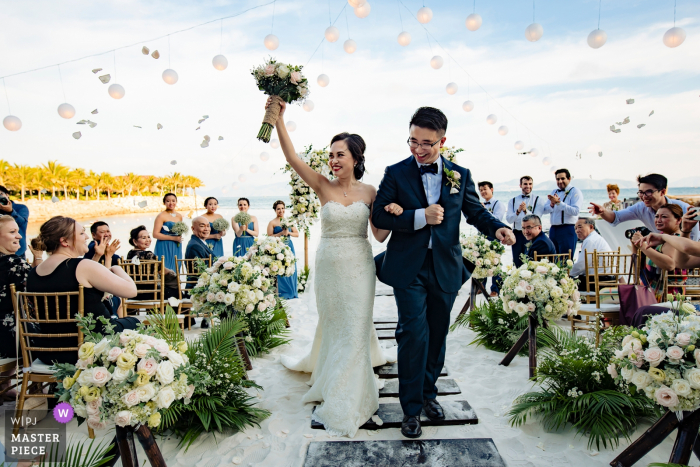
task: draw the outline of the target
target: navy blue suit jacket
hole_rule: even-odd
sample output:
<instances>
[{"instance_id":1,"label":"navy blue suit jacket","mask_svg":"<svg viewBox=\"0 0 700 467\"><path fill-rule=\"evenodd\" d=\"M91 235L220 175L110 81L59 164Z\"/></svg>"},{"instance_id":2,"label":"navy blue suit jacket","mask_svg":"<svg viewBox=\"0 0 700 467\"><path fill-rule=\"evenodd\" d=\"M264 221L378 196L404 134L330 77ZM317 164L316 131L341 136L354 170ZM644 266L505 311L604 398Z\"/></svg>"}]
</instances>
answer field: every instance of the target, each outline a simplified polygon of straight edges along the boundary
<instances>
[{"instance_id":1,"label":"navy blue suit jacket","mask_svg":"<svg viewBox=\"0 0 700 467\"><path fill-rule=\"evenodd\" d=\"M212 250L205 245L203 241L193 235L190 239L187 245L185 252L185 259L191 259L200 258L205 259L212 255Z\"/></svg>"},{"instance_id":2,"label":"navy blue suit jacket","mask_svg":"<svg viewBox=\"0 0 700 467\"><path fill-rule=\"evenodd\" d=\"M542 255L549 255L556 254L556 250L554 245L547 235L542 231L536 238L532 240L531 245L528 250L527 255L530 260L534 260L534 254L536 253L541 256Z\"/></svg>"},{"instance_id":3,"label":"navy blue suit jacket","mask_svg":"<svg viewBox=\"0 0 700 467\"><path fill-rule=\"evenodd\" d=\"M464 264L459 240L460 212L483 234L494 237L497 230L507 226L499 221L482 206L469 170L443 159L444 168L459 172L461 176L459 193L451 194L444 169L439 203L444 208L444 217L441 225L427 225L419 230L414 230L415 211L429 206L418 166L413 156L397 164L387 167L373 206L372 220L375 227L392 231L386 252L374 259L379 280L395 288L405 288L415 279L423 264L428 251L428 245L432 235L433 262L438 282L442 290L447 293L456 293L470 276ZM405 210L400 216L387 213L384 207L395 202Z\"/></svg>"}]
</instances>

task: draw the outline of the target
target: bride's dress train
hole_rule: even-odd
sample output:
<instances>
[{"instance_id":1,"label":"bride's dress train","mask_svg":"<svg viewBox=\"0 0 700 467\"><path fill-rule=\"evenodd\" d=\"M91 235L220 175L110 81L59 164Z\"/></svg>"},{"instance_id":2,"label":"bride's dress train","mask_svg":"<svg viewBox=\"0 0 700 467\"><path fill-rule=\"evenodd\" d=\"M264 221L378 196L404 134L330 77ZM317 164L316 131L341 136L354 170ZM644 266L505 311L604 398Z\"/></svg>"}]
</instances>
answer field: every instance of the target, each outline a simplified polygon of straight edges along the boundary
<instances>
[{"instance_id":1,"label":"bride's dress train","mask_svg":"<svg viewBox=\"0 0 700 467\"><path fill-rule=\"evenodd\" d=\"M353 437L360 426L369 420L378 408L378 391L381 385L372 368L396 360L396 348L386 351L380 347L373 323L373 310L376 280L374 259L367 235L370 210L362 201L347 206L331 201L321 208L322 233L316 256L314 287L319 318L311 352L300 360L284 356L280 357L282 364L291 370L311 372L310 387L302 402L321 402L312 415L313 419L323 424L330 435Z\"/></svg>"}]
</instances>

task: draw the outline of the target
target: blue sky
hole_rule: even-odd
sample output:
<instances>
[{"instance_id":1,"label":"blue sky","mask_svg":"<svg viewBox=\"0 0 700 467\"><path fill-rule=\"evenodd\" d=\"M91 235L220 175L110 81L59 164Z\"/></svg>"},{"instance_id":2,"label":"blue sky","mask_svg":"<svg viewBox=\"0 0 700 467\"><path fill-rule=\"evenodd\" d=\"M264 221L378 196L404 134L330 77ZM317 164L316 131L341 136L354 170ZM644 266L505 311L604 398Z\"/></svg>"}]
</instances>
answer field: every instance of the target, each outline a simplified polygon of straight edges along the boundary
<instances>
[{"instance_id":1,"label":"blue sky","mask_svg":"<svg viewBox=\"0 0 700 467\"><path fill-rule=\"evenodd\" d=\"M272 27L272 4L230 19L218 22L170 36L170 58L167 39L152 38L269 2L221 1L186 2L88 1L5 2L0 10L0 76L136 44L116 52L116 79L113 52L61 66L66 98L79 113L69 122L57 116L56 107L64 100L56 67L5 79L12 112L23 120L23 128L14 134L0 128L1 157L12 162L38 164L50 159L99 171L162 174L174 170L199 176L213 193L247 175L234 194L284 193L283 154L255 140L265 98L256 88L248 71L270 54L285 62L305 65L315 109L308 113L294 105L287 116L299 126L292 136L298 150L307 145L323 146L340 131L357 132L367 140L367 183L378 184L384 167L408 156L405 140L410 113L422 104L440 107L450 119L447 144L465 148L458 163L472 169L476 180L507 181L529 172L538 181L553 177L541 158L552 157L554 165L567 167L578 177L633 179L639 172L660 171L673 180L697 174L700 112L700 2L678 0L676 23L687 31L687 41L675 50L665 47L660 39L673 22L673 0L602 2L601 27L608 33L608 43L597 51L586 46L586 35L597 26L599 1L536 1L535 20L544 27L544 38L532 44L524 39L524 28L532 22L533 4L527 1L476 1L476 11L484 20L476 33L465 29L464 20L473 10L473 2L426 2L435 15L425 29L412 17L424 3L416 1L372 0L370 17L357 19L345 0L330 0L331 16L341 33L339 42L323 44L311 58L329 23L329 1L276 1L274 27L281 46L271 53L261 43ZM126 88L126 98L115 102L90 69L101 68ZM540 150L539 158L517 155L512 145L517 138ZM211 66L211 58L220 51L230 60L228 69L220 73ZM181 78L174 86L165 85L160 76L169 63ZM409 47L400 47L395 39L402 29L399 9L404 27L413 37ZM630 115L632 122L618 134L610 133L608 126ZM352 56L342 51L349 32L359 48ZM139 53L143 44L162 53L158 61ZM445 58L443 69L433 70L428 64L434 54ZM323 70L332 80L325 89L314 83ZM444 90L450 80L459 84L459 92L451 97ZM74 123L83 117L99 123L93 130ZM460 106L469 97L476 107L468 114ZM207 149L198 147L205 133L214 140ZM490 112L499 116L493 127L484 121ZM496 130L502 124L510 128L507 136L499 136ZM8 114L7 103L0 99L0 115ZM266 163L258 158L263 150L272 156ZM211 115L197 132L197 119ZM79 141L70 136L78 129L84 134ZM260 169L255 175L248 170L253 163ZM635 105L625 105L626 98L636 98ZM487 96L472 79L489 91Z\"/></svg>"}]
</instances>

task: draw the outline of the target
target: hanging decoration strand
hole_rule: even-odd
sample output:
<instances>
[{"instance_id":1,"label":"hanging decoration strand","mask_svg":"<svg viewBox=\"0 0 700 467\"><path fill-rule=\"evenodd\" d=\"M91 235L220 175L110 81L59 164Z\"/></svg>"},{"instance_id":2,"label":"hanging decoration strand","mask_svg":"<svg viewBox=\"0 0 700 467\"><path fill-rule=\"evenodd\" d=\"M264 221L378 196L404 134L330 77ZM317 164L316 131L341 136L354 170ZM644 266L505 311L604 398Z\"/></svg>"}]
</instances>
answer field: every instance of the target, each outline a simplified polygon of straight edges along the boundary
<instances>
[{"instance_id":1,"label":"hanging decoration strand","mask_svg":"<svg viewBox=\"0 0 700 467\"><path fill-rule=\"evenodd\" d=\"M167 38L168 40L168 68L171 68L171 53L170 42L170 38L169 34Z\"/></svg>"},{"instance_id":2,"label":"hanging decoration strand","mask_svg":"<svg viewBox=\"0 0 700 467\"><path fill-rule=\"evenodd\" d=\"M348 37L348 39L350 39L349 26L347 11L346 9L345 11L346 26Z\"/></svg>"},{"instance_id":3,"label":"hanging decoration strand","mask_svg":"<svg viewBox=\"0 0 700 467\"><path fill-rule=\"evenodd\" d=\"M275 12L276 0L274 0L273 3L272 23L271 26L271 33L275 32L274 31L274 18Z\"/></svg>"},{"instance_id":4,"label":"hanging decoration strand","mask_svg":"<svg viewBox=\"0 0 700 467\"><path fill-rule=\"evenodd\" d=\"M116 50L117 49L113 50L113 58L114 74L114 78L116 82L117 76L116 59Z\"/></svg>"},{"instance_id":5,"label":"hanging decoration strand","mask_svg":"<svg viewBox=\"0 0 700 467\"><path fill-rule=\"evenodd\" d=\"M332 22L331 7L330 0L328 1L329 15L329 24L333 25L332 24Z\"/></svg>"},{"instance_id":6,"label":"hanging decoration strand","mask_svg":"<svg viewBox=\"0 0 700 467\"><path fill-rule=\"evenodd\" d=\"M223 19L221 20L220 31L220 54L222 53L223 35Z\"/></svg>"},{"instance_id":7,"label":"hanging decoration strand","mask_svg":"<svg viewBox=\"0 0 700 467\"><path fill-rule=\"evenodd\" d=\"M535 0L533 0L533 23L535 23Z\"/></svg>"},{"instance_id":8,"label":"hanging decoration strand","mask_svg":"<svg viewBox=\"0 0 700 467\"><path fill-rule=\"evenodd\" d=\"M8 114L12 114L10 106L9 99L7 92L5 81L5 79L3 76L3 85L4 91L6 98L8 109Z\"/></svg>"},{"instance_id":9,"label":"hanging decoration strand","mask_svg":"<svg viewBox=\"0 0 700 467\"><path fill-rule=\"evenodd\" d=\"M401 11L401 6L399 2L397 1L397 5L398 7L400 20L401 30L402 31L404 30L403 27Z\"/></svg>"},{"instance_id":10,"label":"hanging decoration strand","mask_svg":"<svg viewBox=\"0 0 700 467\"><path fill-rule=\"evenodd\" d=\"M599 10L598 25L598 29L600 29L600 20L601 16L602 0L599 0Z\"/></svg>"},{"instance_id":11,"label":"hanging decoration strand","mask_svg":"<svg viewBox=\"0 0 700 467\"><path fill-rule=\"evenodd\" d=\"M313 58L317 52L318 50L325 41L325 35L321 40L318 45L314 51L311 55L305 66L309 66L308 65ZM345 10L348 4L346 3L341 11L337 16L335 20L330 25L334 25L338 20Z\"/></svg>"},{"instance_id":12,"label":"hanging decoration strand","mask_svg":"<svg viewBox=\"0 0 700 467\"><path fill-rule=\"evenodd\" d=\"M473 5L473 13L475 13L475 6L476 0L474 0Z\"/></svg>"},{"instance_id":13,"label":"hanging decoration strand","mask_svg":"<svg viewBox=\"0 0 700 467\"><path fill-rule=\"evenodd\" d=\"M675 28L676 20L676 6L677 0L674 0L674 26Z\"/></svg>"},{"instance_id":14,"label":"hanging decoration strand","mask_svg":"<svg viewBox=\"0 0 700 467\"><path fill-rule=\"evenodd\" d=\"M64 85L62 81L62 76L60 68L60 65L57 65L59 76L60 81L63 94L64 98L64 102L66 102L67 101L65 93Z\"/></svg>"}]
</instances>

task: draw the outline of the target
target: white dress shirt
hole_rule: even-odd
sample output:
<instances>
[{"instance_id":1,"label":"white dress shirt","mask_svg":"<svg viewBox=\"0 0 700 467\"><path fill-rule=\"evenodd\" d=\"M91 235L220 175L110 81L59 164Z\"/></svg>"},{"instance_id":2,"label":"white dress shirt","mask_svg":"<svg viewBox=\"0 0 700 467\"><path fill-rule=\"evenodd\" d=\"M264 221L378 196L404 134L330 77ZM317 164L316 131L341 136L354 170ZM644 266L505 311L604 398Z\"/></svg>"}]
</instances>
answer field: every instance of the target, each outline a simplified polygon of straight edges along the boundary
<instances>
[{"instance_id":1,"label":"white dress shirt","mask_svg":"<svg viewBox=\"0 0 700 467\"><path fill-rule=\"evenodd\" d=\"M507 208L506 221L513 224L513 228L516 230L522 230L522 226L521 224L523 217L530 214L534 214L542 218L544 211L544 205L549 203L548 199L533 195L526 195L520 194L510 200L507 204ZM526 202L526 211L516 214L519 207L522 202Z\"/></svg>"},{"instance_id":2,"label":"white dress shirt","mask_svg":"<svg viewBox=\"0 0 700 467\"><path fill-rule=\"evenodd\" d=\"M599 252L611 251L611 248L605 239L595 231L592 231L582 242L581 250L578 255L570 274L573 278L584 274L585 268L585 259L584 257L586 253L592 254L596 250ZM595 270L591 267L589 267L588 275L593 275ZM592 255L589 259L589 265L592 265Z\"/></svg>"},{"instance_id":3,"label":"white dress shirt","mask_svg":"<svg viewBox=\"0 0 700 467\"><path fill-rule=\"evenodd\" d=\"M436 162L437 166L437 174L427 173L422 174L421 177L429 206L437 203L440 197L443 167L442 159L440 156ZM414 230L419 230L423 228L428 224L425 215L425 209L416 209L414 215ZM432 249L432 235L427 248ZM416 161L419 167L423 165L431 165L429 164L421 164Z\"/></svg>"},{"instance_id":4,"label":"white dress shirt","mask_svg":"<svg viewBox=\"0 0 700 467\"><path fill-rule=\"evenodd\" d=\"M547 198L544 209L544 214L551 213L550 220L551 225L555 226L568 224L573 225L577 222L583 203L583 196L581 191L577 188L570 185L564 190L556 189L552 191L551 196L558 195L561 202L552 206Z\"/></svg>"},{"instance_id":5,"label":"white dress shirt","mask_svg":"<svg viewBox=\"0 0 700 467\"><path fill-rule=\"evenodd\" d=\"M614 212L615 218L611 224L615 226L624 221L639 220L650 230L656 233L660 232L655 225L655 218L656 212L650 207L648 207L641 201L629 207L616 212ZM670 199L666 197L666 204L675 204L681 206L685 214L689 205L682 201L674 199ZM700 232L698 227L700 224L696 224L693 228L690 234L690 238L696 241L700 238Z\"/></svg>"},{"instance_id":6,"label":"white dress shirt","mask_svg":"<svg viewBox=\"0 0 700 467\"><path fill-rule=\"evenodd\" d=\"M506 207L504 203L498 200L496 200L492 197L489 201L484 201L483 204L486 209L499 221L503 221L504 216L506 211Z\"/></svg>"}]
</instances>

